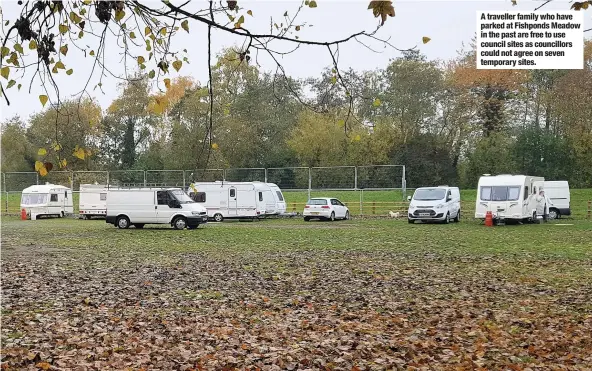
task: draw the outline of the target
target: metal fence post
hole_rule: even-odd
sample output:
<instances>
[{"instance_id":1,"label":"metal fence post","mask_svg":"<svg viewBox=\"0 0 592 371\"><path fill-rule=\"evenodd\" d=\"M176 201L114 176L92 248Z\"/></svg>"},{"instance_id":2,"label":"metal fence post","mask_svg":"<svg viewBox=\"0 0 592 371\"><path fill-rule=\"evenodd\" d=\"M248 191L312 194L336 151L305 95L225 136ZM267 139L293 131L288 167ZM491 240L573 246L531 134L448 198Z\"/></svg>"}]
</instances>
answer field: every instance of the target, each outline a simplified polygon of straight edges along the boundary
<instances>
[{"instance_id":1,"label":"metal fence post","mask_svg":"<svg viewBox=\"0 0 592 371\"><path fill-rule=\"evenodd\" d=\"M406 172L405 165L403 165L402 168L402 187L403 199L405 202L406 198Z\"/></svg>"},{"instance_id":2,"label":"metal fence post","mask_svg":"<svg viewBox=\"0 0 592 371\"><path fill-rule=\"evenodd\" d=\"M363 189L361 189L360 192L360 198L359 211L359 215L362 216L363 214Z\"/></svg>"},{"instance_id":3,"label":"metal fence post","mask_svg":"<svg viewBox=\"0 0 592 371\"><path fill-rule=\"evenodd\" d=\"M311 169L309 166L308 171L308 198L310 201L311 195L312 177L311 173Z\"/></svg>"},{"instance_id":4,"label":"metal fence post","mask_svg":"<svg viewBox=\"0 0 592 371\"><path fill-rule=\"evenodd\" d=\"M39 173L36 172L36 184L39 185Z\"/></svg>"},{"instance_id":5,"label":"metal fence post","mask_svg":"<svg viewBox=\"0 0 592 371\"><path fill-rule=\"evenodd\" d=\"M185 172L183 169L183 190L187 189L186 188L186 183Z\"/></svg>"},{"instance_id":6,"label":"metal fence post","mask_svg":"<svg viewBox=\"0 0 592 371\"><path fill-rule=\"evenodd\" d=\"M70 171L70 188L73 193L74 190L74 171Z\"/></svg>"},{"instance_id":7,"label":"metal fence post","mask_svg":"<svg viewBox=\"0 0 592 371\"><path fill-rule=\"evenodd\" d=\"M264 173L265 183L269 182L268 181L268 169L266 168L264 169Z\"/></svg>"},{"instance_id":8,"label":"metal fence post","mask_svg":"<svg viewBox=\"0 0 592 371\"><path fill-rule=\"evenodd\" d=\"M146 187L147 181L147 173L145 169L143 172L143 179L144 187Z\"/></svg>"},{"instance_id":9,"label":"metal fence post","mask_svg":"<svg viewBox=\"0 0 592 371\"><path fill-rule=\"evenodd\" d=\"M110 172L108 171L106 171L106 184L109 188L110 182Z\"/></svg>"},{"instance_id":10,"label":"metal fence post","mask_svg":"<svg viewBox=\"0 0 592 371\"><path fill-rule=\"evenodd\" d=\"M356 165L354 168L354 189L357 190L358 186L358 168Z\"/></svg>"}]
</instances>

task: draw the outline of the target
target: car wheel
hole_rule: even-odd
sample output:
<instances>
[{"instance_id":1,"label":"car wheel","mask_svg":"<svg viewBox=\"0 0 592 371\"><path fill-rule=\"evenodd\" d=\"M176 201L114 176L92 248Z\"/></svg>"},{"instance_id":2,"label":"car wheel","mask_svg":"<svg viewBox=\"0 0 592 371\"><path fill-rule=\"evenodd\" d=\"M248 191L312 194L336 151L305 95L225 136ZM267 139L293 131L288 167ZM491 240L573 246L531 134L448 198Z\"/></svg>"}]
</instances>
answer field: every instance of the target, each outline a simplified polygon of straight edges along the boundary
<instances>
[{"instance_id":1,"label":"car wheel","mask_svg":"<svg viewBox=\"0 0 592 371\"><path fill-rule=\"evenodd\" d=\"M130 224L130 223L129 219L125 216L120 216L119 218L118 216L116 223L118 228L121 229L125 229L129 228Z\"/></svg>"},{"instance_id":2,"label":"car wheel","mask_svg":"<svg viewBox=\"0 0 592 371\"><path fill-rule=\"evenodd\" d=\"M343 219L348 220L350 219L350 216L349 211L346 211L345 218Z\"/></svg>"},{"instance_id":3,"label":"car wheel","mask_svg":"<svg viewBox=\"0 0 592 371\"><path fill-rule=\"evenodd\" d=\"M444 222L445 224L449 224L450 222L450 212L448 212L445 218Z\"/></svg>"},{"instance_id":4,"label":"car wheel","mask_svg":"<svg viewBox=\"0 0 592 371\"><path fill-rule=\"evenodd\" d=\"M549 220L553 220L558 218L559 216L559 214L557 210L555 209L550 209L549 211L548 218Z\"/></svg>"},{"instance_id":5,"label":"car wheel","mask_svg":"<svg viewBox=\"0 0 592 371\"><path fill-rule=\"evenodd\" d=\"M457 223L460 222L461 213L460 209L459 209L455 218L454 217L454 221Z\"/></svg>"},{"instance_id":6,"label":"car wheel","mask_svg":"<svg viewBox=\"0 0 592 371\"><path fill-rule=\"evenodd\" d=\"M335 214L336 213L332 212L329 219L333 222L334 220L335 222Z\"/></svg>"},{"instance_id":7,"label":"car wheel","mask_svg":"<svg viewBox=\"0 0 592 371\"><path fill-rule=\"evenodd\" d=\"M410 224L414 224L415 221L411 219L408 218L408 223Z\"/></svg>"},{"instance_id":8,"label":"car wheel","mask_svg":"<svg viewBox=\"0 0 592 371\"><path fill-rule=\"evenodd\" d=\"M224 219L224 218L221 213L216 213L214 216L214 221L218 222L222 222Z\"/></svg>"},{"instance_id":9,"label":"car wheel","mask_svg":"<svg viewBox=\"0 0 592 371\"><path fill-rule=\"evenodd\" d=\"M173 227L178 230L180 230L184 229L187 225L186 219L183 217L178 217L173 220Z\"/></svg>"},{"instance_id":10,"label":"car wheel","mask_svg":"<svg viewBox=\"0 0 592 371\"><path fill-rule=\"evenodd\" d=\"M305 216L304 218L303 218L305 222L306 222L310 221L310 217Z\"/></svg>"},{"instance_id":11,"label":"car wheel","mask_svg":"<svg viewBox=\"0 0 592 371\"><path fill-rule=\"evenodd\" d=\"M144 228L144 224L134 224L134 225L136 229L140 229Z\"/></svg>"}]
</instances>

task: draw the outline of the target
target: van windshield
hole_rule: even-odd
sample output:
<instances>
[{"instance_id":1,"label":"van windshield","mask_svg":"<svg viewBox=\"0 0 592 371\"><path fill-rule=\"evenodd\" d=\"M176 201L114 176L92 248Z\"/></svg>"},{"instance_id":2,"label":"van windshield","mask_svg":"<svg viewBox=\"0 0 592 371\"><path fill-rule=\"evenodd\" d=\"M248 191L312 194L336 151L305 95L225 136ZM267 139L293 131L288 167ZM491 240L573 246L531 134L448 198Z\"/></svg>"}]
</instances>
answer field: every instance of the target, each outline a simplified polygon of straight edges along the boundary
<instances>
[{"instance_id":1,"label":"van windshield","mask_svg":"<svg viewBox=\"0 0 592 371\"><path fill-rule=\"evenodd\" d=\"M174 196L181 204L194 203L194 202L186 193L181 190L172 190L171 192Z\"/></svg>"},{"instance_id":2,"label":"van windshield","mask_svg":"<svg viewBox=\"0 0 592 371\"><path fill-rule=\"evenodd\" d=\"M432 201L444 199L444 198L446 194L446 190L444 189L417 189L413 197L414 200L423 201Z\"/></svg>"},{"instance_id":3,"label":"van windshield","mask_svg":"<svg viewBox=\"0 0 592 371\"><path fill-rule=\"evenodd\" d=\"M21 204L26 205L36 205L43 204L47 203L47 194L22 194L21 203Z\"/></svg>"},{"instance_id":4,"label":"van windshield","mask_svg":"<svg viewBox=\"0 0 592 371\"><path fill-rule=\"evenodd\" d=\"M520 186L483 186L480 190L480 199L483 201L515 201L519 199L520 193Z\"/></svg>"}]
</instances>

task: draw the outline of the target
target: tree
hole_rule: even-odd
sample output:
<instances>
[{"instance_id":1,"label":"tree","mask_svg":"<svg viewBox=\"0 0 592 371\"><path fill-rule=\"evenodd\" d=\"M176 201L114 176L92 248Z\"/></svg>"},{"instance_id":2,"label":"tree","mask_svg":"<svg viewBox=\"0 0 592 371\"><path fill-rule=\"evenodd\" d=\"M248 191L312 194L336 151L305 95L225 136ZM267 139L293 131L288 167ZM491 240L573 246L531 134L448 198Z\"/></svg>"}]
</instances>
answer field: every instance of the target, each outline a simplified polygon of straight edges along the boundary
<instances>
[{"instance_id":1,"label":"tree","mask_svg":"<svg viewBox=\"0 0 592 371\"><path fill-rule=\"evenodd\" d=\"M29 171L35 162L35 152L33 145L27 140L26 131L24 124L19 117L14 117L2 123L1 138L1 167L3 172L10 172Z\"/></svg>"}]
</instances>

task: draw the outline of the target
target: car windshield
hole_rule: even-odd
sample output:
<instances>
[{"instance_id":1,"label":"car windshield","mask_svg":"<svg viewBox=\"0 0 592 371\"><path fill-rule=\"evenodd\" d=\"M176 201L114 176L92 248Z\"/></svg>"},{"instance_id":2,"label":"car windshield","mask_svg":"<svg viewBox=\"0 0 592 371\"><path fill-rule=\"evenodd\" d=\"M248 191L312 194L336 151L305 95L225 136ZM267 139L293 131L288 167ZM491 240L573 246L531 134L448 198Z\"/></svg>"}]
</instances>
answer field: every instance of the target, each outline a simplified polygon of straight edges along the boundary
<instances>
[{"instance_id":1,"label":"car windshield","mask_svg":"<svg viewBox=\"0 0 592 371\"><path fill-rule=\"evenodd\" d=\"M47 201L47 194L23 194L22 193L21 204L26 205L34 205L45 204Z\"/></svg>"},{"instance_id":2,"label":"car windshield","mask_svg":"<svg viewBox=\"0 0 592 371\"><path fill-rule=\"evenodd\" d=\"M327 200L323 199L312 199L307 202L308 205L327 205Z\"/></svg>"},{"instance_id":3,"label":"car windshield","mask_svg":"<svg viewBox=\"0 0 592 371\"><path fill-rule=\"evenodd\" d=\"M483 201L515 201L519 199L520 193L520 186L483 186L480 190L480 199Z\"/></svg>"},{"instance_id":4,"label":"car windshield","mask_svg":"<svg viewBox=\"0 0 592 371\"><path fill-rule=\"evenodd\" d=\"M417 189L413 197L414 200L421 201L431 201L440 200L444 198L446 194L446 190L442 189Z\"/></svg>"},{"instance_id":5,"label":"car windshield","mask_svg":"<svg viewBox=\"0 0 592 371\"><path fill-rule=\"evenodd\" d=\"M172 190L171 192L175 197L181 204L191 203L195 203L194 202L186 193L181 190Z\"/></svg>"}]
</instances>

